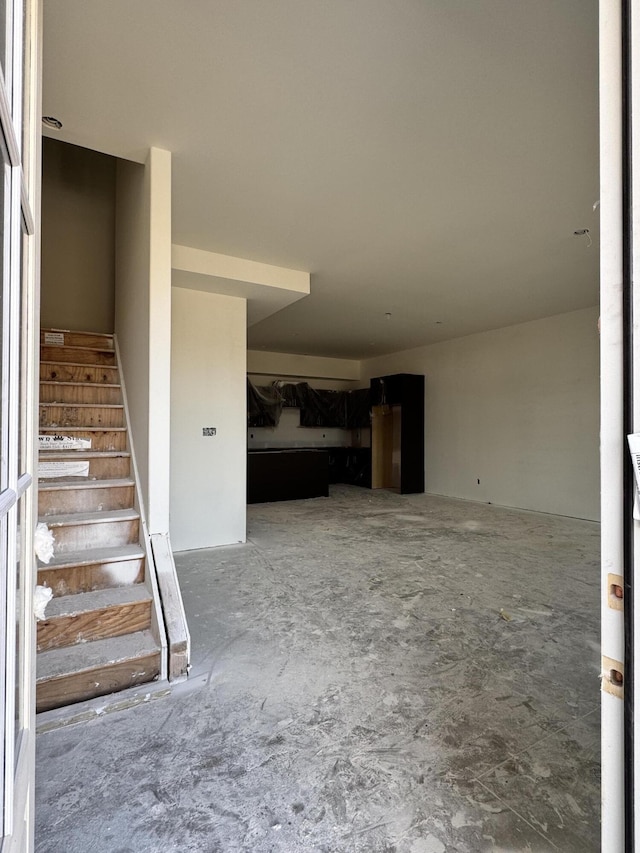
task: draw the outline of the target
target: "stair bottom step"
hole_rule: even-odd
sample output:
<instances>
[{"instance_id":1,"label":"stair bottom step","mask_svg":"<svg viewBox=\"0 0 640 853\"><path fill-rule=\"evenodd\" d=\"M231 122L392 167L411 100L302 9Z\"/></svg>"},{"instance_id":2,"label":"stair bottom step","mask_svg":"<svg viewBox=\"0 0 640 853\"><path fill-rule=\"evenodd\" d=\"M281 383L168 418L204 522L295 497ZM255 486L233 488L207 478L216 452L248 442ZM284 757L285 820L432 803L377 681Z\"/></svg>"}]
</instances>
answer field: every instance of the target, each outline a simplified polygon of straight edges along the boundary
<instances>
[{"instance_id":1,"label":"stair bottom step","mask_svg":"<svg viewBox=\"0 0 640 853\"><path fill-rule=\"evenodd\" d=\"M149 630L127 635L39 653L37 659L36 711L41 712L73 704L93 698L110 694L130 687L157 680L160 672L160 650Z\"/></svg>"}]
</instances>

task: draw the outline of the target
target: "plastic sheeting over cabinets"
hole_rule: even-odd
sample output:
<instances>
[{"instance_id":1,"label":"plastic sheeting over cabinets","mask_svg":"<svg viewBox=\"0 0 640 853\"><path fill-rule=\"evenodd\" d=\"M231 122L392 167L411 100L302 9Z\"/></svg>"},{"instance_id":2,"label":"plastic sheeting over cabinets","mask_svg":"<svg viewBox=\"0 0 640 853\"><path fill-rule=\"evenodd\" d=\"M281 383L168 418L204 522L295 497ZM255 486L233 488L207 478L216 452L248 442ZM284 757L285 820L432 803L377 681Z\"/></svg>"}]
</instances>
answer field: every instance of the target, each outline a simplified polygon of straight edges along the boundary
<instances>
[{"instance_id":1,"label":"plastic sheeting over cabinets","mask_svg":"<svg viewBox=\"0 0 640 853\"><path fill-rule=\"evenodd\" d=\"M283 407L300 408L300 427L314 427L356 429L370 426L370 392L368 388L348 391L320 390L315 389L305 382L286 382L279 380L268 386L255 386L247 379L248 427L277 426Z\"/></svg>"}]
</instances>

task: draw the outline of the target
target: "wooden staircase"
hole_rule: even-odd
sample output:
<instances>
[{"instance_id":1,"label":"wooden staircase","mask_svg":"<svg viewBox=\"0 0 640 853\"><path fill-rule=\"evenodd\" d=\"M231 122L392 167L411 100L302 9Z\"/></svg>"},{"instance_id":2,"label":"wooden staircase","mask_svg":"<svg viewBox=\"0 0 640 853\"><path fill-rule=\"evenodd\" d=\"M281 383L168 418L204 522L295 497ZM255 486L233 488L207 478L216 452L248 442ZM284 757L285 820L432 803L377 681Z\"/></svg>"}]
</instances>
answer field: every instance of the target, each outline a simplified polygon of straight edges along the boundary
<instances>
[{"instance_id":1,"label":"wooden staircase","mask_svg":"<svg viewBox=\"0 0 640 853\"><path fill-rule=\"evenodd\" d=\"M46 330L41 331L39 521L45 522L54 535L54 556L47 565L39 564L38 583L51 588L54 595L37 630L37 711L43 711L89 699L166 676L166 645L159 601L137 503L120 376L112 335Z\"/></svg>"}]
</instances>

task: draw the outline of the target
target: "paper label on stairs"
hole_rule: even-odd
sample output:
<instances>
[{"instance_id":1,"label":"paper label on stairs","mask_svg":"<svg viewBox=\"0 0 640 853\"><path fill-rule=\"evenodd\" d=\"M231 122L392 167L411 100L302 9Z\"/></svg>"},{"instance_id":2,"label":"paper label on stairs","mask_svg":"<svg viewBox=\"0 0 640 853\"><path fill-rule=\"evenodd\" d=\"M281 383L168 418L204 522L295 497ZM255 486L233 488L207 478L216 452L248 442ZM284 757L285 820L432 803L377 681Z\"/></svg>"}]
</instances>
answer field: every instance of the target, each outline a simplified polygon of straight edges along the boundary
<instances>
[{"instance_id":1,"label":"paper label on stairs","mask_svg":"<svg viewBox=\"0 0 640 853\"><path fill-rule=\"evenodd\" d=\"M77 460L79 461L49 461L39 462L38 469L38 474L39 478L79 477L89 477L89 461Z\"/></svg>"},{"instance_id":2,"label":"paper label on stairs","mask_svg":"<svg viewBox=\"0 0 640 853\"><path fill-rule=\"evenodd\" d=\"M91 439L79 438L71 436L61 435L39 435L39 450L70 450L74 449L91 450Z\"/></svg>"},{"instance_id":3,"label":"paper label on stairs","mask_svg":"<svg viewBox=\"0 0 640 853\"><path fill-rule=\"evenodd\" d=\"M44 344L47 345L60 346L64 346L64 333L44 332Z\"/></svg>"}]
</instances>

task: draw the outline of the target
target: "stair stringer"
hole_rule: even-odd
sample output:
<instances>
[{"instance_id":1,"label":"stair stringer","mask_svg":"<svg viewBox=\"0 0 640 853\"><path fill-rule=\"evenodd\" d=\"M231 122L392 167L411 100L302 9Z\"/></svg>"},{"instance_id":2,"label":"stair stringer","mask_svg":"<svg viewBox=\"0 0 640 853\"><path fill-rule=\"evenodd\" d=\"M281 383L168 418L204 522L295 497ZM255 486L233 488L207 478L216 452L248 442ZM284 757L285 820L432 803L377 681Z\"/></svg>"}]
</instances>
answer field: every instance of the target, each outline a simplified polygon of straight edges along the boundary
<instances>
[{"instance_id":1,"label":"stair stringer","mask_svg":"<svg viewBox=\"0 0 640 853\"><path fill-rule=\"evenodd\" d=\"M160 648L160 668L159 679L167 681L168 677L168 651L167 638L156 574L155 567L146 518L144 502L142 497L129 411L128 400L117 338L114 333L113 340L116 357L116 363L121 389L127 440L127 449L130 454L131 472L135 483L134 490L134 507L140 516L140 534L139 543L145 554L144 585L152 597L151 622L151 631Z\"/></svg>"},{"instance_id":2,"label":"stair stringer","mask_svg":"<svg viewBox=\"0 0 640 853\"><path fill-rule=\"evenodd\" d=\"M142 497L129 411L128 400L117 335L113 334L113 338L127 429L128 449L131 455L131 468L135 483L135 506L140 515L141 545L145 552L145 583L153 598L152 619L152 631L161 648L161 679L173 681L186 679L190 665L190 638L178 579L168 534L149 534L144 502Z\"/></svg>"}]
</instances>

